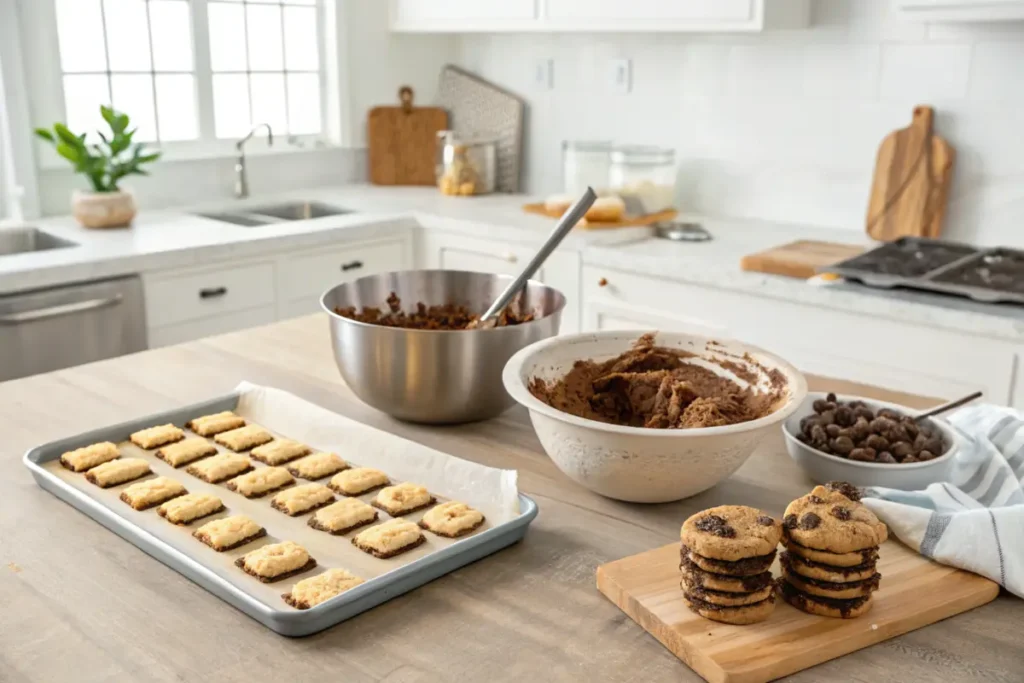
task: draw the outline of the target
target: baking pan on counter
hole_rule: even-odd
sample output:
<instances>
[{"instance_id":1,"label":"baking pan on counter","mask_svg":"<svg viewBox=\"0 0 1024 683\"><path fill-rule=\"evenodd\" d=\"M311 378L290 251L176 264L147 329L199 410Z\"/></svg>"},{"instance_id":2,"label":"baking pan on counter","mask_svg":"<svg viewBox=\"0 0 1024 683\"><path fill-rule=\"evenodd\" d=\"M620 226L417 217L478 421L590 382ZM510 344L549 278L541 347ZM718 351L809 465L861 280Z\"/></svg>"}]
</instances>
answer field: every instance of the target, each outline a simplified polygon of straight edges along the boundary
<instances>
[{"instance_id":1,"label":"baking pan on counter","mask_svg":"<svg viewBox=\"0 0 1024 683\"><path fill-rule=\"evenodd\" d=\"M86 482L84 476L63 469L57 461L63 452L103 440L118 443L123 455L147 458L154 473L175 476L192 492L208 491L222 497L229 513L244 512L267 529L268 537L283 540L303 533L296 525L306 526L307 514L293 518L271 509L267 499L246 499L220 485L208 484L155 458L152 451L131 451L123 445L130 433L153 425L172 423L180 426L192 418L231 409L276 434L296 438L300 436L277 431L268 420L249 417L238 406L243 393L241 389L218 398L61 439L30 449L22 459L40 487L81 511L122 538L279 634L290 636L307 636L350 618L521 540L538 510L533 499L518 493L518 513L506 522L485 525L481 530L459 539L438 539L426 532L429 542L408 553L413 559L385 567L376 577L351 569L367 581L306 611L292 608L279 597L297 581L313 575L322 568L344 567L344 562L328 561L322 548L331 543L340 544L335 552L355 552L350 561L366 563L370 557L350 544L350 533L340 537L309 529L321 536L309 550L320 566L307 574L269 584L260 583L237 568L238 577L227 573L222 565L258 546L259 542L220 554L191 537L192 531L217 515L180 527L156 517L156 507L140 513L117 499L118 492L132 482L102 490ZM427 448L381 431L382 437L403 442L397 448L422 449ZM246 508L244 501L265 505L267 513L258 517ZM331 413L336 417L355 426L351 429L379 431ZM442 502L444 492L431 488ZM375 465L365 458L358 464ZM418 550L432 546L425 554ZM419 512L404 517L419 517Z\"/></svg>"},{"instance_id":2,"label":"baking pan on counter","mask_svg":"<svg viewBox=\"0 0 1024 683\"><path fill-rule=\"evenodd\" d=\"M1024 251L1001 248L980 249L960 243L912 237L904 237L842 262L818 269L819 272L829 272L870 286L883 288L902 287L960 296L987 303L1024 303Z\"/></svg>"}]
</instances>

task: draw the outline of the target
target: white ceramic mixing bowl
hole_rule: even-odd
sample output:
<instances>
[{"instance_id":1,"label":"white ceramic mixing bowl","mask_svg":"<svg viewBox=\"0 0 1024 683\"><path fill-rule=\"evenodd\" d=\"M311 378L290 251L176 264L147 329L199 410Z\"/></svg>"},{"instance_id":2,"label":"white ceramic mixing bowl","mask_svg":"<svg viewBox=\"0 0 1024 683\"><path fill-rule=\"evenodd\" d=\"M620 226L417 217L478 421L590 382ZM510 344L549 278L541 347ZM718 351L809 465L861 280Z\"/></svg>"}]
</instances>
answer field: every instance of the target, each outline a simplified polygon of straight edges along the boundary
<instances>
[{"instance_id":1,"label":"white ceramic mixing bowl","mask_svg":"<svg viewBox=\"0 0 1024 683\"><path fill-rule=\"evenodd\" d=\"M785 394L775 412L753 421L728 426L688 429L651 429L614 425L577 417L559 410L539 400L528 390L531 379L556 380L566 375L577 360L588 359L600 362L611 359L630 349L635 341L648 331L605 331L556 337L536 342L516 353L505 366L502 379L509 394L528 409L534 427L546 452L563 472L582 485L602 495L624 501L654 503L674 501L700 493L723 480L743 464L764 436L771 432L800 406L807 391L806 383L799 371L782 359L761 349L732 340L715 340L683 333L661 332L656 335L656 344L693 353L705 358L725 360L741 365L759 374L758 387L765 389L770 385L767 373L756 366L777 370L786 380ZM720 365L704 364L719 374L730 376ZM742 387L748 384L733 376ZM755 362L744 361L745 354Z\"/></svg>"}]
</instances>

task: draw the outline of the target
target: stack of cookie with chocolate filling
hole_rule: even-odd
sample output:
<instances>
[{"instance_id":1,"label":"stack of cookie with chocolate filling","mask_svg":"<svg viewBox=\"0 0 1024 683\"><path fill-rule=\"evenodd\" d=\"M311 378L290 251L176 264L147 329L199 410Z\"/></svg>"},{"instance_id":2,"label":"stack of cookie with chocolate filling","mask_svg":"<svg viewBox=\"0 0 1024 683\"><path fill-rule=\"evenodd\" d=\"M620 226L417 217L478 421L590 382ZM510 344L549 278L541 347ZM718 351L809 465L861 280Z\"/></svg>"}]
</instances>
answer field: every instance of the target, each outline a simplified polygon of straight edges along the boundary
<instances>
[{"instance_id":1,"label":"stack of cookie with chocolate filling","mask_svg":"<svg viewBox=\"0 0 1024 683\"><path fill-rule=\"evenodd\" d=\"M810 614L840 618L852 618L862 615L871 609L873 592L878 588L881 576L876 570L879 546L887 539L887 527L869 509L862 505L856 488L847 483L831 482L825 486L817 486L807 495L792 502L786 509L783 523L786 552L781 554L782 577L778 582L779 591L786 602Z\"/></svg>"},{"instance_id":2,"label":"stack of cookie with chocolate filling","mask_svg":"<svg viewBox=\"0 0 1024 683\"><path fill-rule=\"evenodd\" d=\"M729 624L751 624L765 620L773 613L775 604L771 568L782 533L781 523L759 510L744 506L720 506L697 513L685 521L681 529L681 584L687 604L691 610L705 618Z\"/></svg>"}]
</instances>

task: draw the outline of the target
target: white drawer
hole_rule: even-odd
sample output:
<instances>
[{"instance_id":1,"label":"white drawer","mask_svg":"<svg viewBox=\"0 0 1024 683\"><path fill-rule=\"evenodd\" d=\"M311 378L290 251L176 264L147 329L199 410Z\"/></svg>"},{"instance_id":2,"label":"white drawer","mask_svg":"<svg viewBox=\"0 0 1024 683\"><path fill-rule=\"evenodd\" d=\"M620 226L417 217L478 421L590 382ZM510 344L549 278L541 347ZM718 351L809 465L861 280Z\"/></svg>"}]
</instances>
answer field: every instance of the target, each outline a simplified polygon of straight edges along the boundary
<instances>
[{"instance_id":1,"label":"white drawer","mask_svg":"<svg viewBox=\"0 0 1024 683\"><path fill-rule=\"evenodd\" d=\"M279 300L284 301L310 297L317 298L328 289L338 284L371 274L404 269L409 266L405 262L405 249L401 239L381 242L349 245L331 249L283 256L279 264Z\"/></svg>"},{"instance_id":2,"label":"white drawer","mask_svg":"<svg viewBox=\"0 0 1024 683\"><path fill-rule=\"evenodd\" d=\"M271 263L254 263L253 264L225 267L208 267L155 274L143 277L146 305L147 328L154 328L182 322L222 316L230 313L275 304L274 268Z\"/></svg>"},{"instance_id":3,"label":"white drawer","mask_svg":"<svg viewBox=\"0 0 1024 683\"><path fill-rule=\"evenodd\" d=\"M235 331L271 323L276 320L276 308L271 305L199 320L192 321L150 329L148 334L150 348L156 348Z\"/></svg>"}]
</instances>

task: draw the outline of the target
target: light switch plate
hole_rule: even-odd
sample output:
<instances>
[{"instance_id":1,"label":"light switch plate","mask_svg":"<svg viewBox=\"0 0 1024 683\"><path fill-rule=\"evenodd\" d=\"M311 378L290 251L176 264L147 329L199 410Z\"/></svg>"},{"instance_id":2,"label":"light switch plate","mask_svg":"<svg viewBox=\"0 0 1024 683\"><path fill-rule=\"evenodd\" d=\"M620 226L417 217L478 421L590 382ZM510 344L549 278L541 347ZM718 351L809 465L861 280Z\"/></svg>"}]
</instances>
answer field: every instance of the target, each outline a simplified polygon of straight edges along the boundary
<instances>
[{"instance_id":1,"label":"light switch plate","mask_svg":"<svg viewBox=\"0 0 1024 683\"><path fill-rule=\"evenodd\" d=\"M549 58L543 58L536 61L534 67L534 84L537 89L542 90L552 90L554 87L554 66L553 59Z\"/></svg>"},{"instance_id":2,"label":"light switch plate","mask_svg":"<svg viewBox=\"0 0 1024 683\"><path fill-rule=\"evenodd\" d=\"M627 94L631 91L632 83L632 68L630 59L613 59L609 61L609 85L611 92L622 94Z\"/></svg>"}]
</instances>

